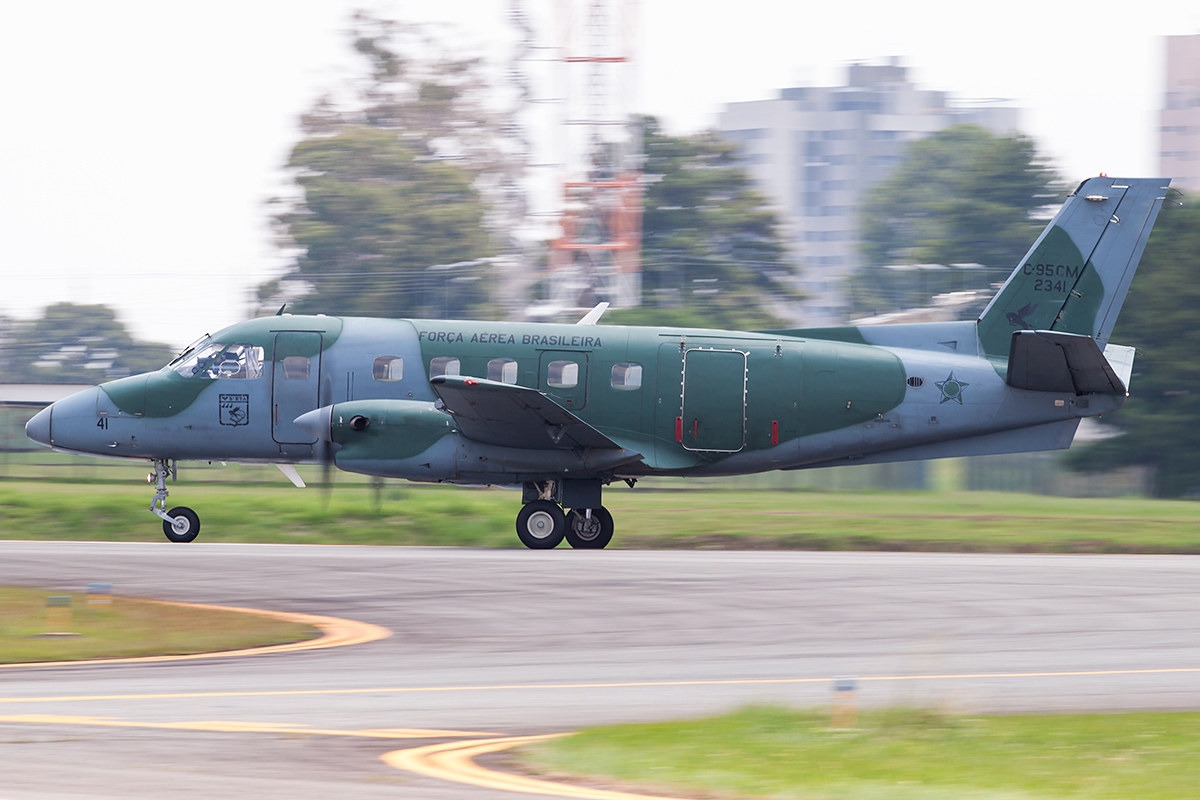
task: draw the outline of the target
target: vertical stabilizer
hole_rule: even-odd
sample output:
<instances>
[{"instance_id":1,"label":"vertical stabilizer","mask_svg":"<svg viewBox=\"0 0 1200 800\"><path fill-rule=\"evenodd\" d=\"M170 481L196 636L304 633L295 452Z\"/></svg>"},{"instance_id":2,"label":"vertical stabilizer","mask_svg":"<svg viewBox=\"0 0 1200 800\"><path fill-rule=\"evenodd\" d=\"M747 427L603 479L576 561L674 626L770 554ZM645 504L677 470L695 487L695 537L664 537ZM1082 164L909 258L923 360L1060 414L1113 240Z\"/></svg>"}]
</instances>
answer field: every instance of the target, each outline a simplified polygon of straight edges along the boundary
<instances>
[{"instance_id":1,"label":"vertical stabilizer","mask_svg":"<svg viewBox=\"0 0 1200 800\"><path fill-rule=\"evenodd\" d=\"M1169 179L1117 179L1102 177L1085 180L1071 195L982 314L977 325L983 351L991 357L1008 357L1012 333L1021 330L1045 330L1081 334L1098 339L1102 348L1109 337L1169 185Z\"/></svg>"}]
</instances>

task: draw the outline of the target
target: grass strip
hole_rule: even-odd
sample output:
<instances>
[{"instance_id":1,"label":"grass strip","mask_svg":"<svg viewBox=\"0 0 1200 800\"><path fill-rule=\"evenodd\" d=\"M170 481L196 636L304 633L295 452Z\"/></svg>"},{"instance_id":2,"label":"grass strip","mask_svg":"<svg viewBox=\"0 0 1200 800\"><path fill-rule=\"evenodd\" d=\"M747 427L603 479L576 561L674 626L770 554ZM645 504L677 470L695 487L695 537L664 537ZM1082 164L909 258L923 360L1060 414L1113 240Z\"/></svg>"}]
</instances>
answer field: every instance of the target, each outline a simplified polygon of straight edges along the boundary
<instances>
[{"instance_id":1,"label":"grass strip","mask_svg":"<svg viewBox=\"0 0 1200 800\"><path fill-rule=\"evenodd\" d=\"M1069 498L998 492L848 492L705 489L656 490L651 480L633 489L613 485L604 495L618 528L611 548L655 548L968 551L999 552L1200 553L1200 503L1137 498ZM513 521L521 503L519 492L390 482L379 488L363 482L339 483L327 492L319 488L296 489L280 480L281 485L236 486L209 482L172 484L171 504L191 506L202 516L201 541L519 547ZM88 484L12 479L0 480L0 538L162 541L161 523L146 510L152 491L144 484Z\"/></svg>"},{"instance_id":2,"label":"grass strip","mask_svg":"<svg viewBox=\"0 0 1200 800\"><path fill-rule=\"evenodd\" d=\"M109 604L89 604L86 593L72 594L69 608L47 608L48 596L66 596L65 592L23 588L0 588L0 663L16 663L171 655L188 655L288 643L317 638L321 631L311 626L248 613L173 605L113 595Z\"/></svg>"},{"instance_id":3,"label":"grass strip","mask_svg":"<svg viewBox=\"0 0 1200 800\"><path fill-rule=\"evenodd\" d=\"M833 729L829 712L756 707L709 719L594 728L575 736L530 745L513 754L523 768L545 776L622 785L669 796L819 798L823 800L950 800L1024 800L1064 798L1165 800L1196 797L1200 781L1200 713L1139 713L1067 715L951 716L923 710L897 709L862 713L854 729Z\"/></svg>"}]
</instances>

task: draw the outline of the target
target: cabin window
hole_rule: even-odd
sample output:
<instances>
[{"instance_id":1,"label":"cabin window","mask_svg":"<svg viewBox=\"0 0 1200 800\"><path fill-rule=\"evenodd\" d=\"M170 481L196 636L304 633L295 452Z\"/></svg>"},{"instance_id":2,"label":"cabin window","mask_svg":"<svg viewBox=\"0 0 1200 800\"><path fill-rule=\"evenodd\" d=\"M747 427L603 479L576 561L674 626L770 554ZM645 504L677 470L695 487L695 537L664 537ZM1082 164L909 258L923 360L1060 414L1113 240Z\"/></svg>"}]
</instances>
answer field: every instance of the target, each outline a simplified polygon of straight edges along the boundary
<instances>
[{"instance_id":1,"label":"cabin window","mask_svg":"<svg viewBox=\"0 0 1200 800\"><path fill-rule=\"evenodd\" d=\"M451 357L435 357L430 362L429 377L431 378L444 375L449 376L456 376L460 375L460 363L459 359Z\"/></svg>"},{"instance_id":2,"label":"cabin window","mask_svg":"<svg viewBox=\"0 0 1200 800\"><path fill-rule=\"evenodd\" d=\"M621 362L613 365L611 373L611 386L615 389L623 391L632 391L640 388L642 384L642 365L634 363Z\"/></svg>"},{"instance_id":3,"label":"cabin window","mask_svg":"<svg viewBox=\"0 0 1200 800\"><path fill-rule=\"evenodd\" d=\"M283 359L282 365L283 369L283 378L290 380L300 380L309 378L311 366L311 358L303 356L288 356Z\"/></svg>"},{"instance_id":4,"label":"cabin window","mask_svg":"<svg viewBox=\"0 0 1200 800\"><path fill-rule=\"evenodd\" d=\"M579 366L577 362L562 360L550 362L548 366L547 383L549 387L559 389L573 388L578 384Z\"/></svg>"},{"instance_id":5,"label":"cabin window","mask_svg":"<svg viewBox=\"0 0 1200 800\"><path fill-rule=\"evenodd\" d=\"M516 384L518 375L518 365L515 360L503 358L489 360L487 367L487 379L508 384Z\"/></svg>"},{"instance_id":6,"label":"cabin window","mask_svg":"<svg viewBox=\"0 0 1200 800\"><path fill-rule=\"evenodd\" d=\"M394 356L380 356L374 359L373 366L373 379L380 382L397 382L403 379L403 358Z\"/></svg>"},{"instance_id":7,"label":"cabin window","mask_svg":"<svg viewBox=\"0 0 1200 800\"><path fill-rule=\"evenodd\" d=\"M261 377L263 370L264 348L243 344L226 345L218 343L212 343L197 350L174 366L176 372L185 377L198 377L212 379L255 379Z\"/></svg>"}]
</instances>

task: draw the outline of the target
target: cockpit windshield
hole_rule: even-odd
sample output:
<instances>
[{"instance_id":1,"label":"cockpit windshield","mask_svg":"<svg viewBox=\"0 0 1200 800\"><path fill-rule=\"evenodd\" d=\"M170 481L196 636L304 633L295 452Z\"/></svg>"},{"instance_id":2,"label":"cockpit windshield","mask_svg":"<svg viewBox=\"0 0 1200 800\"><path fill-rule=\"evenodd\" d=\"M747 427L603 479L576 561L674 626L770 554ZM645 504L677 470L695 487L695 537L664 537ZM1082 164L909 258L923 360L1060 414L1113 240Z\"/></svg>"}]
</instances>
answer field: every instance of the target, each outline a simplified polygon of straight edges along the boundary
<instances>
[{"instance_id":1,"label":"cockpit windshield","mask_svg":"<svg viewBox=\"0 0 1200 800\"><path fill-rule=\"evenodd\" d=\"M177 364L190 355L202 344L209 339L210 334L206 333L191 343L186 347L168 363L167 367L175 367Z\"/></svg>"},{"instance_id":2,"label":"cockpit windshield","mask_svg":"<svg viewBox=\"0 0 1200 800\"><path fill-rule=\"evenodd\" d=\"M184 353L170 365L179 374L188 378L197 377L213 379L254 379L262 376L264 352L262 347L243 344L233 344L209 343Z\"/></svg>"}]
</instances>

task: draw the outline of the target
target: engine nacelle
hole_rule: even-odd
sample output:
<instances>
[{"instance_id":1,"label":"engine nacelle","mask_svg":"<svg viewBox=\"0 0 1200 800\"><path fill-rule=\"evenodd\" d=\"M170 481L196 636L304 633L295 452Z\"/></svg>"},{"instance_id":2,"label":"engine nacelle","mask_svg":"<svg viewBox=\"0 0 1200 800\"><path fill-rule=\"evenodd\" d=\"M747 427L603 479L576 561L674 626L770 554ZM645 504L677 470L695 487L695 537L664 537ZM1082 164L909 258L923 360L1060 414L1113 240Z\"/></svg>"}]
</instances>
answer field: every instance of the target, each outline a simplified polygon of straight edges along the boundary
<instances>
[{"instance_id":1,"label":"engine nacelle","mask_svg":"<svg viewBox=\"0 0 1200 800\"><path fill-rule=\"evenodd\" d=\"M405 459L419 455L456 430L453 418L430 402L393 399L377 399L339 403L306 413L295 420L296 426L323 440L341 445L336 454L336 461L369 461Z\"/></svg>"}]
</instances>

